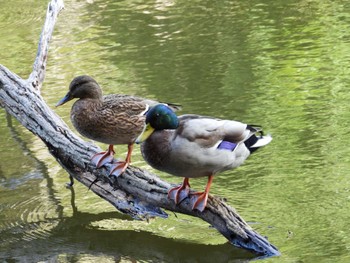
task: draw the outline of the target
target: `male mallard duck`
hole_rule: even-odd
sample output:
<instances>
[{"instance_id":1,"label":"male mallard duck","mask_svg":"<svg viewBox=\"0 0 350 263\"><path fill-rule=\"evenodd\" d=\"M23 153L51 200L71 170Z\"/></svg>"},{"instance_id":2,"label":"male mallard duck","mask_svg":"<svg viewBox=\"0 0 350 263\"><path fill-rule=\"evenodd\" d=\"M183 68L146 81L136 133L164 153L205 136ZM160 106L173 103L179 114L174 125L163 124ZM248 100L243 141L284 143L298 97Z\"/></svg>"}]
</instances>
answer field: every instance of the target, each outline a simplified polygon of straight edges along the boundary
<instances>
[{"instance_id":1,"label":"male mallard duck","mask_svg":"<svg viewBox=\"0 0 350 263\"><path fill-rule=\"evenodd\" d=\"M133 148L133 144L138 135L141 133L144 126L145 118L144 114L149 108L149 106L158 104L159 102L133 96L126 95L114 94L103 96L102 91L98 83L90 76L83 75L74 78L70 84L68 93L55 106L59 106L75 98L79 98L72 106L70 117L75 128L84 136L90 139L104 143L109 144L109 149L105 152L97 153L92 157L92 161L98 168L113 160L114 153L113 145L124 144L128 144L128 152L125 161L120 161L113 165L110 174L119 175L125 171L131 161L131 155ZM173 105L174 109L178 109L176 105Z\"/></svg>"},{"instance_id":2,"label":"male mallard duck","mask_svg":"<svg viewBox=\"0 0 350 263\"><path fill-rule=\"evenodd\" d=\"M136 143L144 142L141 146L141 151L146 162L156 169L184 178L182 185L170 189L167 196L177 204L190 195L189 178L203 177L208 175L208 182L204 192L199 192L191 193L193 204L193 208L203 212L206 205L209 192L212 181L215 174L240 166L249 155L259 148L268 144L272 140L272 136L263 136L261 129L236 121L216 119L209 117L194 115L183 115L178 117L170 108L163 104L159 104L151 108L146 115L146 125L141 135L137 138Z\"/></svg>"}]
</instances>

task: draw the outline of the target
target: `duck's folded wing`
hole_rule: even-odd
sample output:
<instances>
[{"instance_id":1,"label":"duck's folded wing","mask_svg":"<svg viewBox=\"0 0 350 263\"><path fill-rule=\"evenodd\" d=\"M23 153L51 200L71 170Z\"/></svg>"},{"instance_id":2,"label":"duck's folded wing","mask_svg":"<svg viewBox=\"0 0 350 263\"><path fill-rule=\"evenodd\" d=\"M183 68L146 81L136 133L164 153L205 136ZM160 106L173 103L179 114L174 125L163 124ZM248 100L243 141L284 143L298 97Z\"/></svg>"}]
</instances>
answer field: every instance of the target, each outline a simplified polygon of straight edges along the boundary
<instances>
[{"instance_id":1,"label":"duck's folded wing","mask_svg":"<svg viewBox=\"0 0 350 263\"><path fill-rule=\"evenodd\" d=\"M104 97L104 101L111 105L114 109L114 110L123 111L133 111L132 114L135 114L135 112L141 112L142 115L146 113L150 107L152 107L158 104L162 103L168 106L174 111L176 111L181 110L181 106L180 104L172 103L166 103L160 102L156 100L149 99L136 96L121 94L112 94ZM142 109L141 111L139 110Z\"/></svg>"},{"instance_id":2,"label":"duck's folded wing","mask_svg":"<svg viewBox=\"0 0 350 263\"><path fill-rule=\"evenodd\" d=\"M177 130L177 135L187 139L187 140L196 142L204 147L211 147L219 144L224 140L229 142L238 143L245 140L249 136L250 132L247 128L247 125L243 123L235 121L224 120L216 119L208 117L204 117L196 115L183 115L179 117L180 122L180 126Z\"/></svg>"},{"instance_id":3,"label":"duck's folded wing","mask_svg":"<svg viewBox=\"0 0 350 263\"><path fill-rule=\"evenodd\" d=\"M129 116L135 116L143 113L147 111L149 107L149 105L146 100L138 97L128 95L120 94L111 94L113 95L108 95L104 97L104 109L102 110L109 111L111 114L116 113L124 113Z\"/></svg>"}]
</instances>

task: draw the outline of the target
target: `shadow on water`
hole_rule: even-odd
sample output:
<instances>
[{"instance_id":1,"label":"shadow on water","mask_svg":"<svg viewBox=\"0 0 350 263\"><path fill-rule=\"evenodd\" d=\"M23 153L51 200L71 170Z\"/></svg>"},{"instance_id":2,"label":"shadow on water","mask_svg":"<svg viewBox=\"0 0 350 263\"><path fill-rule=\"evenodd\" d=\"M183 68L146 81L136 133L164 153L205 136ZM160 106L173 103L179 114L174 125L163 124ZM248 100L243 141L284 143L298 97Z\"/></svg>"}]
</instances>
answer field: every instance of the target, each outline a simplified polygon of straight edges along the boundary
<instances>
[{"instance_id":1,"label":"shadow on water","mask_svg":"<svg viewBox=\"0 0 350 263\"><path fill-rule=\"evenodd\" d=\"M60 257L65 257L68 262L76 262L76 260L81 259L83 254L89 255L90 258L96 257L100 258L113 258L117 260L124 258L154 262L243 262L253 258L252 254L233 248L231 244L215 245L202 245L183 242L178 242L172 239L156 236L151 233L146 232L126 231L105 231L100 229L86 228L86 223L104 217L110 218L112 214L101 214L97 217L91 214L83 213L72 217L63 219L60 223L60 227L56 228L48 240L44 239L37 239L29 242L23 241L12 244L7 253L0 253L0 258L6 259L23 260L23 259L37 261L56 259Z\"/></svg>"},{"instance_id":2,"label":"shadow on water","mask_svg":"<svg viewBox=\"0 0 350 263\"><path fill-rule=\"evenodd\" d=\"M234 248L229 243L218 245L208 245L189 243L168 238L157 236L151 233L143 231L121 230L115 231L99 229L91 226L91 222L97 222L106 219L111 219L120 220L120 214L113 212L109 212L94 214L83 212L79 212L74 202L75 191L71 188L72 197L71 202L73 210L73 216L60 218L47 222L56 225L48 238L37 238L33 240L24 240L10 244L7 248L7 252L3 253L0 252L0 257L6 261L13 260L27 260L32 261L55 260L59 259L68 262L76 262L84 258L113 259L115 262L126 258L132 261L165 262L246 262L255 257L251 253Z\"/></svg>"},{"instance_id":3,"label":"shadow on water","mask_svg":"<svg viewBox=\"0 0 350 263\"><path fill-rule=\"evenodd\" d=\"M97 222L108 219L117 220L130 220L130 218L122 214L114 212L106 212L95 214L84 212L80 212L75 204L75 188L68 188L71 192L71 203L73 215L69 217L63 215L64 208L55 194L53 179L49 175L46 165L35 157L12 124L11 117L7 114L7 122L11 135L26 155L35 162L35 173L40 175L46 182L46 189L47 200L56 212L56 216L44 216L34 220L26 219L18 224L9 222L5 228L1 230L0 258L6 262L19 261L37 262L47 260L70 262L75 262L86 259L103 259L115 261L126 259L133 261L164 262L245 262L254 258L254 254L235 248L229 244L211 245L199 244L158 236L146 231L120 230L105 230L91 225L92 222ZM29 208L21 207L19 209L27 210Z\"/></svg>"}]
</instances>

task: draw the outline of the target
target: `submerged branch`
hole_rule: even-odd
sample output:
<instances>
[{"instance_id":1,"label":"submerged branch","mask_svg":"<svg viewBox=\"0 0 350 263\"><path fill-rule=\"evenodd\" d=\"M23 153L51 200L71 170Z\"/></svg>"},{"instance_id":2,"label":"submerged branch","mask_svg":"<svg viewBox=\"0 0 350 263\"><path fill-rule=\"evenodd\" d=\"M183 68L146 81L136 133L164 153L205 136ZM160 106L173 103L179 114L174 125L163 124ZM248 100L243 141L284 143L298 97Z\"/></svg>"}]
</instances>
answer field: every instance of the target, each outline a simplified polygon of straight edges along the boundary
<instances>
[{"instance_id":1,"label":"submerged branch","mask_svg":"<svg viewBox=\"0 0 350 263\"><path fill-rule=\"evenodd\" d=\"M38 92L44 80L48 49L56 19L63 6L63 0L52 0L47 10L46 21L40 39L38 51L33 70L28 80L23 80L5 67L0 64L0 102L10 114L20 121L22 125L42 140L47 146L49 151L71 176L86 186L91 188L93 192L112 204L120 211L129 215L136 219L146 219L157 216L164 218L168 216L161 208L189 215L203 219L214 227L234 245L254 252L263 256L270 256L279 255L278 250L263 237L254 231L238 214L233 208L229 206L220 198L209 196L207 207L203 212L193 211L190 203L186 200L177 206L167 198L167 192L171 185L145 170L131 166L119 177L109 177L106 168L96 169L90 162L91 155L102 150L95 145L84 141L74 134L62 120L47 105Z\"/></svg>"}]
</instances>

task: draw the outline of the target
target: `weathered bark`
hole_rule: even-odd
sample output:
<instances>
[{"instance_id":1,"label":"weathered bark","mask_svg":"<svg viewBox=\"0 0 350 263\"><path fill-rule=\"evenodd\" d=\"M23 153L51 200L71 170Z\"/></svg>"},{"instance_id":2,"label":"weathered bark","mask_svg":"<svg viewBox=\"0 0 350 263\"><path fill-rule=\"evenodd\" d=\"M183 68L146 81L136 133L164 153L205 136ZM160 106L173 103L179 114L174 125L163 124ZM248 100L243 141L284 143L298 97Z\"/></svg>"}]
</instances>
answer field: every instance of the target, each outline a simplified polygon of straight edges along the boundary
<instances>
[{"instance_id":1,"label":"weathered bark","mask_svg":"<svg viewBox=\"0 0 350 263\"><path fill-rule=\"evenodd\" d=\"M47 105L39 93L44 77L49 43L57 16L63 6L63 0L52 0L48 5L46 20L41 36L36 60L33 67L33 71L28 80L23 80L5 67L0 64L0 102L12 116L19 120L21 124L42 140L47 146L50 152L72 177L88 187L92 184L91 190L95 193L115 206L118 210L131 216L136 219L146 219L157 216L166 218L167 214L160 208L201 218L213 226L234 245L254 252L263 256L272 256L279 255L278 250L263 237L254 231L238 214L234 209L229 206L220 198L209 196L207 207L204 212L192 211L190 203L186 200L177 206L167 198L167 192L171 185L148 172L132 166L128 168L124 174L117 178L108 176L106 169L96 169L90 162L91 155L102 150L95 145L84 141L74 134L61 119Z\"/></svg>"}]
</instances>

